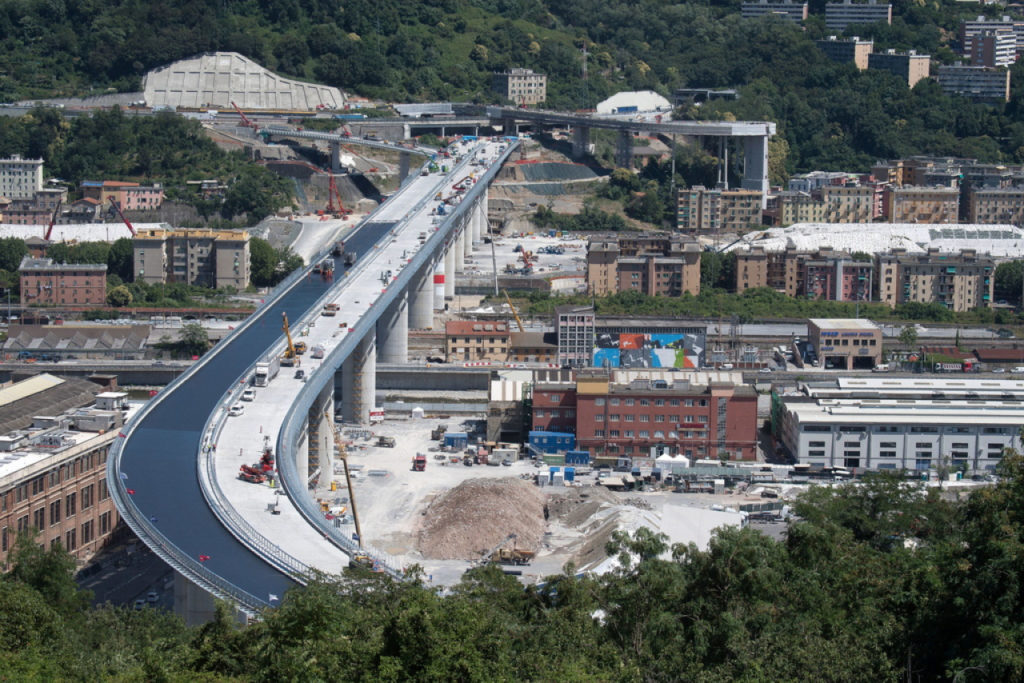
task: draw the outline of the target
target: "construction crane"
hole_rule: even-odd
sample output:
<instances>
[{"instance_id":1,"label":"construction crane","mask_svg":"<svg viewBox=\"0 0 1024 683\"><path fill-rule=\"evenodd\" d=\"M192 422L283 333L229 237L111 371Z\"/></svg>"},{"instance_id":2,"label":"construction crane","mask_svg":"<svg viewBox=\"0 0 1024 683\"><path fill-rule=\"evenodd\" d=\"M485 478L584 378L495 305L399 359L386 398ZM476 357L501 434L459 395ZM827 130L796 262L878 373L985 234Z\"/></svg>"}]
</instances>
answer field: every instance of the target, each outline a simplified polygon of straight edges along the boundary
<instances>
[{"instance_id":1,"label":"construction crane","mask_svg":"<svg viewBox=\"0 0 1024 683\"><path fill-rule=\"evenodd\" d=\"M520 333L525 332L523 324L519 315L516 309L511 300L507 290L503 289L502 291L506 299L506 301L517 323Z\"/></svg>"},{"instance_id":2,"label":"construction crane","mask_svg":"<svg viewBox=\"0 0 1024 683\"><path fill-rule=\"evenodd\" d=\"M287 343L287 347L282 357L282 365L291 366L300 365L301 361L299 358L290 333L290 328L288 318L286 312L282 312L283 324L282 328L286 336Z\"/></svg>"},{"instance_id":3,"label":"construction crane","mask_svg":"<svg viewBox=\"0 0 1024 683\"><path fill-rule=\"evenodd\" d=\"M328 202L326 211L338 218L345 218L347 221L347 216L353 212L349 209L345 209L333 174L329 174L329 185ZM334 206L335 198L337 202L337 207Z\"/></svg>"},{"instance_id":4,"label":"construction crane","mask_svg":"<svg viewBox=\"0 0 1024 683\"><path fill-rule=\"evenodd\" d=\"M236 111L240 117L242 122L242 126L245 127L252 128L254 132L258 132L258 127L255 122L250 120L246 116L238 106L232 100L231 105Z\"/></svg>"},{"instance_id":5,"label":"construction crane","mask_svg":"<svg viewBox=\"0 0 1024 683\"><path fill-rule=\"evenodd\" d=\"M137 232L129 221L125 217L120 207L111 194L108 198L111 205L115 210L130 232L133 238L137 236Z\"/></svg>"},{"instance_id":6,"label":"construction crane","mask_svg":"<svg viewBox=\"0 0 1024 683\"><path fill-rule=\"evenodd\" d=\"M493 555L496 552L505 545L508 541L517 539L517 535L514 533L510 533L504 538L488 550L484 551L482 559L483 562L487 562Z\"/></svg>"},{"instance_id":7,"label":"construction crane","mask_svg":"<svg viewBox=\"0 0 1024 683\"><path fill-rule=\"evenodd\" d=\"M52 215L47 228L44 235L44 240L49 241L52 233L52 231L62 205L62 200L58 199L56 207Z\"/></svg>"},{"instance_id":8,"label":"construction crane","mask_svg":"<svg viewBox=\"0 0 1024 683\"><path fill-rule=\"evenodd\" d=\"M338 451L338 456L343 463L350 506L352 513L355 528L356 540L360 550L363 546L361 529L357 512L356 502L353 489L347 458L347 450L341 438L340 432L336 423L331 422L331 426L335 443Z\"/></svg>"}]
</instances>

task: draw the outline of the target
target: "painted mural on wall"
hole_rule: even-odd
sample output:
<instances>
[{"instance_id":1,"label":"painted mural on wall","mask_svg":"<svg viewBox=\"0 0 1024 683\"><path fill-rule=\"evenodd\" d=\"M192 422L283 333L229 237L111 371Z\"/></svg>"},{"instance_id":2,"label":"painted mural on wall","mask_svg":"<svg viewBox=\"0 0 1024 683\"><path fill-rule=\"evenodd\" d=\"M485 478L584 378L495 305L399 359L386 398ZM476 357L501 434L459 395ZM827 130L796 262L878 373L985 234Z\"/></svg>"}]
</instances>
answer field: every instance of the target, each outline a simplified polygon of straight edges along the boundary
<instances>
[{"instance_id":1,"label":"painted mural on wall","mask_svg":"<svg viewBox=\"0 0 1024 683\"><path fill-rule=\"evenodd\" d=\"M699 368L704 364L705 342L705 335L664 333L603 333L597 335L592 364L596 367L635 368Z\"/></svg>"}]
</instances>

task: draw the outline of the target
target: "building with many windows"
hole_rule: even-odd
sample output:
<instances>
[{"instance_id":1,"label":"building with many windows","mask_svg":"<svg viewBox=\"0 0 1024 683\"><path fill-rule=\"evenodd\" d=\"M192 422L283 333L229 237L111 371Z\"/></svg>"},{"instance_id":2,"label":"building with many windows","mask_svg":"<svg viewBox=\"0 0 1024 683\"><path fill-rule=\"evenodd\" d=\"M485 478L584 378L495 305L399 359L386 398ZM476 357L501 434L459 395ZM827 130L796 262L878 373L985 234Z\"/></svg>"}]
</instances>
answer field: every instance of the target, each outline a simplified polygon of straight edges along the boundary
<instances>
[{"instance_id":1,"label":"building with many windows","mask_svg":"<svg viewBox=\"0 0 1024 683\"><path fill-rule=\"evenodd\" d=\"M995 262L991 256L978 254L975 250L963 250L959 254L943 253L932 247L926 254L909 254L900 248L877 256L878 300L893 307L906 302L940 303L955 311L967 311L974 308L991 306L993 298Z\"/></svg>"},{"instance_id":2,"label":"building with many windows","mask_svg":"<svg viewBox=\"0 0 1024 683\"><path fill-rule=\"evenodd\" d=\"M963 20L960 25L959 32L959 41L962 55L969 59L975 50L975 37L991 31L1008 31L1015 36L1015 48L1018 53L1024 50L1024 21L1013 19L1009 16L1003 16L999 19L989 19L983 16L979 16L974 20ZM1009 65L1012 61L1004 65Z\"/></svg>"},{"instance_id":3,"label":"building with many windows","mask_svg":"<svg viewBox=\"0 0 1024 683\"><path fill-rule=\"evenodd\" d=\"M692 238L676 235L645 235L634 237L624 236L614 240L594 240L588 244L587 267L587 281L589 292L598 295L626 291L638 291L653 296L678 296L687 291L695 295L699 293L700 283L700 248Z\"/></svg>"},{"instance_id":4,"label":"building with many windows","mask_svg":"<svg viewBox=\"0 0 1024 683\"><path fill-rule=\"evenodd\" d=\"M517 105L533 105L546 101L546 90L547 76L525 68L512 68L505 72L494 73L492 84L493 90Z\"/></svg>"},{"instance_id":5,"label":"building with many windows","mask_svg":"<svg viewBox=\"0 0 1024 683\"><path fill-rule=\"evenodd\" d=\"M1010 98L1010 83L1011 75L1009 69L980 66L952 65L943 65L938 68L937 80L943 91L947 94L958 95L978 101L1001 101L1008 102Z\"/></svg>"},{"instance_id":6,"label":"building with many windows","mask_svg":"<svg viewBox=\"0 0 1024 683\"><path fill-rule=\"evenodd\" d=\"M460 320L450 320L445 323L445 349L447 362L470 361L491 361L506 362L509 352L510 333L507 323L503 322Z\"/></svg>"},{"instance_id":7,"label":"building with many windows","mask_svg":"<svg viewBox=\"0 0 1024 683\"><path fill-rule=\"evenodd\" d=\"M808 3L791 0L757 0L753 2L742 2L741 7L741 18L747 19L768 16L775 16L790 21L800 23L808 18Z\"/></svg>"},{"instance_id":8,"label":"building with many windows","mask_svg":"<svg viewBox=\"0 0 1024 683\"><path fill-rule=\"evenodd\" d=\"M677 228L681 231L691 233L733 232L761 224L761 205L762 193L756 190L736 189L709 189L701 185L697 185L690 188L680 189L677 195Z\"/></svg>"},{"instance_id":9,"label":"building with many windows","mask_svg":"<svg viewBox=\"0 0 1024 683\"><path fill-rule=\"evenodd\" d=\"M7 430L0 438L0 541L0 566L7 569L17 534L35 534L36 542L47 548L60 544L81 564L88 561L110 537L118 523L118 513L107 490L106 461L110 446L127 417L127 394L118 392L95 393L96 386L82 380L62 379L44 373L0 390L0 429ZM62 411L40 416L41 410Z\"/></svg>"},{"instance_id":10,"label":"building with many windows","mask_svg":"<svg viewBox=\"0 0 1024 683\"><path fill-rule=\"evenodd\" d=\"M870 55L868 61L870 69L877 69L889 71L907 82L909 88L913 88L916 83L925 78L929 77L930 61L930 55L919 55L913 49L906 53L898 53L894 50L890 49L883 52L875 52Z\"/></svg>"},{"instance_id":11,"label":"building with many windows","mask_svg":"<svg viewBox=\"0 0 1024 683\"><path fill-rule=\"evenodd\" d=\"M1024 224L1024 187L1018 186L1010 187L984 187L972 188L967 192L968 208L968 222L982 224L1007 224L1020 225Z\"/></svg>"},{"instance_id":12,"label":"building with many windows","mask_svg":"<svg viewBox=\"0 0 1024 683\"><path fill-rule=\"evenodd\" d=\"M850 26L873 24L881 21L888 25L892 24L892 4L880 4L875 0L854 3L850 0L845 0L841 2L830 2L825 4L825 19L826 29L832 31L843 32Z\"/></svg>"},{"instance_id":13,"label":"building with many windows","mask_svg":"<svg viewBox=\"0 0 1024 683\"><path fill-rule=\"evenodd\" d=\"M563 366L580 367L586 367L590 365L595 341L595 313L592 306L560 306L555 309L555 328L558 345L558 363Z\"/></svg>"},{"instance_id":14,"label":"building with many windows","mask_svg":"<svg viewBox=\"0 0 1024 683\"><path fill-rule=\"evenodd\" d=\"M919 186L906 185L898 187L892 186L885 188L883 195L883 208L887 222L892 223L957 223L959 219L959 207L960 193L958 187L934 186Z\"/></svg>"},{"instance_id":15,"label":"building with many windows","mask_svg":"<svg viewBox=\"0 0 1024 683\"><path fill-rule=\"evenodd\" d=\"M123 211L154 210L160 207L164 198L164 192L161 185L143 186L134 182L83 180L80 185L83 197L94 199L103 204L107 204L112 198Z\"/></svg>"},{"instance_id":16,"label":"building with many windows","mask_svg":"<svg viewBox=\"0 0 1024 683\"><path fill-rule=\"evenodd\" d=\"M809 319L808 324L808 338L824 368L836 368L848 370L861 369L871 369L881 363L882 355L882 329L871 321L863 319Z\"/></svg>"},{"instance_id":17,"label":"building with many windows","mask_svg":"<svg viewBox=\"0 0 1024 683\"><path fill-rule=\"evenodd\" d=\"M970 52L966 55L971 66L1007 67L1013 64L1017 58L1017 38L1015 33L1007 27L998 29L986 29L972 37Z\"/></svg>"},{"instance_id":18,"label":"building with many windows","mask_svg":"<svg viewBox=\"0 0 1024 683\"><path fill-rule=\"evenodd\" d=\"M842 301L870 301L872 296L875 266L872 261L854 260L850 253L821 248L813 252L788 249L781 251L768 251L761 247L753 246L736 251L736 288L738 292L757 287L768 287L793 297Z\"/></svg>"},{"instance_id":19,"label":"building with many windows","mask_svg":"<svg viewBox=\"0 0 1024 683\"><path fill-rule=\"evenodd\" d=\"M179 282L217 288L228 287L242 289L248 286L250 277L249 234L245 231L194 229L182 229L173 230L157 229L139 231L133 242L134 280L151 284Z\"/></svg>"},{"instance_id":20,"label":"building with many windows","mask_svg":"<svg viewBox=\"0 0 1024 683\"><path fill-rule=\"evenodd\" d=\"M102 306L106 304L106 286L107 264L65 264L57 263L48 258L33 258L26 255L19 266L20 295L22 305L81 305Z\"/></svg>"},{"instance_id":21,"label":"building with many windows","mask_svg":"<svg viewBox=\"0 0 1024 683\"><path fill-rule=\"evenodd\" d=\"M831 60L841 63L853 63L858 69L863 70L867 69L869 56L873 51L873 40L862 40L858 35L848 39L841 39L834 35L830 35L827 39L816 41L816 45Z\"/></svg>"},{"instance_id":22,"label":"building with many windows","mask_svg":"<svg viewBox=\"0 0 1024 683\"><path fill-rule=\"evenodd\" d=\"M802 383L797 393L773 394L773 431L785 454L796 462L814 467L845 468L849 470L898 470L928 472L943 467L970 472L994 470L1008 448L1020 449L1020 406L1024 396L1024 382L1017 380L981 380L977 379L848 377L826 382Z\"/></svg>"},{"instance_id":23,"label":"building with many windows","mask_svg":"<svg viewBox=\"0 0 1024 683\"><path fill-rule=\"evenodd\" d=\"M10 158L0 159L0 197L5 197L12 200L33 198L36 193L43 189L43 159L24 159L19 155L14 154Z\"/></svg>"}]
</instances>

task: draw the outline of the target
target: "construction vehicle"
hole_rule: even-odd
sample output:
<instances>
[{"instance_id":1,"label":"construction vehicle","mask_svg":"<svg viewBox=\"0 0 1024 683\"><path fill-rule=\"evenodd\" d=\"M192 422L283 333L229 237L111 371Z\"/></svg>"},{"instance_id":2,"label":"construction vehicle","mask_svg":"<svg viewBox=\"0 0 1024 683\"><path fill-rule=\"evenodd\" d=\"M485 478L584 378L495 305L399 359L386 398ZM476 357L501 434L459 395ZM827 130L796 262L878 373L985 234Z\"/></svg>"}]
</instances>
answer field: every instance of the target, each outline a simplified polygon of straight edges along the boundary
<instances>
[{"instance_id":1,"label":"construction vehicle","mask_svg":"<svg viewBox=\"0 0 1024 683\"><path fill-rule=\"evenodd\" d=\"M431 431L430 439L433 440L438 440L438 441L442 439L447 430L447 425L439 425Z\"/></svg>"},{"instance_id":2,"label":"construction vehicle","mask_svg":"<svg viewBox=\"0 0 1024 683\"><path fill-rule=\"evenodd\" d=\"M337 451L338 458L342 461L349 498L349 503L351 507L352 516L355 528L355 538L359 547L362 548L362 538L361 529L357 512L355 497L351 479L351 475L347 459L348 455L346 447L342 440L338 426L334 422L330 422Z\"/></svg>"},{"instance_id":3,"label":"construction vehicle","mask_svg":"<svg viewBox=\"0 0 1024 683\"><path fill-rule=\"evenodd\" d=\"M344 255L344 265L347 267L353 266L357 259L357 252L347 251Z\"/></svg>"},{"instance_id":4,"label":"construction vehicle","mask_svg":"<svg viewBox=\"0 0 1024 683\"><path fill-rule=\"evenodd\" d=\"M334 175L330 173L329 180L328 201L326 209L327 212L337 218L347 219L352 210L344 208ZM337 204L335 207L335 200Z\"/></svg>"},{"instance_id":5,"label":"construction vehicle","mask_svg":"<svg viewBox=\"0 0 1024 683\"><path fill-rule=\"evenodd\" d=\"M421 453L418 453L413 457L412 468L413 471L425 471L427 463L427 458L425 454Z\"/></svg>"},{"instance_id":6,"label":"construction vehicle","mask_svg":"<svg viewBox=\"0 0 1024 683\"><path fill-rule=\"evenodd\" d=\"M509 564L518 566L527 565L535 558L535 552L515 548L509 549L505 548L501 548L491 554L489 562L499 564Z\"/></svg>"},{"instance_id":7,"label":"construction vehicle","mask_svg":"<svg viewBox=\"0 0 1024 683\"><path fill-rule=\"evenodd\" d=\"M60 211L62 204L62 200L58 199L57 204L52 214L47 228L44 235L44 240L49 242L52 232L55 223Z\"/></svg>"},{"instance_id":8,"label":"construction vehicle","mask_svg":"<svg viewBox=\"0 0 1024 683\"><path fill-rule=\"evenodd\" d=\"M119 205L115 200L113 196L109 196L109 202L128 229L133 238L137 236L137 232L129 221L124 216Z\"/></svg>"},{"instance_id":9,"label":"construction vehicle","mask_svg":"<svg viewBox=\"0 0 1024 683\"><path fill-rule=\"evenodd\" d=\"M336 241L332 248L331 255L335 257L340 257L343 255L345 248L344 242L339 240L340 241Z\"/></svg>"},{"instance_id":10,"label":"construction vehicle","mask_svg":"<svg viewBox=\"0 0 1024 683\"><path fill-rule=\"evenodd\" d=\"M243 464L240 468L239 479L251 483L261 484L267 482L267 476L252 466Z\"/></svg>"},{"instance_id":11,"label":"construction vehicle","mask_svg":"<svg viewBox=\"0 0 1024 683\"><path fill-rule=\"evenodd\" d=\"M525 332L523 324L519 315L511 300L507 290L502 290L505 297L508 305L517 323L518 328L520 333Z\"/></svg>"},{"instance_id":12,"label":"construction vehicle","mask_svg":"<svg viewBox=\"0 0 1024 683\"><path fill-rule=\"evenodd\" d=\"M328 258L323 260L317 267L317 271L321 274L322 278L327 281L332 281L334 276L334 261Z\"/></svg>"},{"instance_id":13,"label":"construction vehicle","mask_svg":"<svg viewBox=\"0 0 1024 683\"><path fill-rule=\"evenodd\" d=\"M325 347L318 345L314 345L311 350L311 357L315 359L321 359L325 357Z\"/></svg>"},{"instance_id":14,"label":"construction vehicle","mask_svg":"<svg viewBox=\"0 0 1024 683\"><path fill-rule=\"evenodd\" d=\"M396 441L394 437L379 436L377 441L376 446L381 447L394 448L396 444Z\"/></svg>"},{"instance_id":15,"label":"construction vehicle","mask_svg":"<svg viewBox=\"0 0 1024 683\"><path fill-rule=\"evenodd\" d=\"M257 124L253 121L247 118L240 108L232 100L231 104L232 106L238 114L241 120L241 126L244 127L251 128L254 132L258 132L258 128Z\"/></svg>"},{"instance_id":16,"label":"construction vehicle","mask_svg":"<svg viewBox=\"0 0 1024 683\"><path fill-rule=\"evenodd\" d=\"M295 354L298 355L302 355L306 353L307 347L306 343L302 341L299 341L294 344Z\"/></svg>"},{"instance_id":17,"label":"construction vehicle","mask_svg":"<svg viewBox=\"0 0 1024 683\"><path fill-rule=\"evenodd\" d=\"M329 303L324 305L321 315L331 317L335 317L340 307L338 303Z\"/></svg>"},{"instance_id":18,"label":"construction vehicle","mask_svg":"<svg viewBox=\"0 0 1024 683\"><path fill-rule=\"evenodd\" d=\"M264 387L268 385L270 381L276 377L279 371L280 365L280 360L276 355L267 361L256 363L253 382L255 386Z\"/></svg>"},{"instance_id":19,"label":"construction vehicle","mask_svg":"<svg viewBox=\"0 0 1024 683\"><path fill-rule=\"evenodd\" d=\"M294 367L301 364L300 360L291 336L287 313L282 311L283 324L282 328L286 336L287 346L280 358L280 365L287 367Z\"/></svg>"}]
</instances>

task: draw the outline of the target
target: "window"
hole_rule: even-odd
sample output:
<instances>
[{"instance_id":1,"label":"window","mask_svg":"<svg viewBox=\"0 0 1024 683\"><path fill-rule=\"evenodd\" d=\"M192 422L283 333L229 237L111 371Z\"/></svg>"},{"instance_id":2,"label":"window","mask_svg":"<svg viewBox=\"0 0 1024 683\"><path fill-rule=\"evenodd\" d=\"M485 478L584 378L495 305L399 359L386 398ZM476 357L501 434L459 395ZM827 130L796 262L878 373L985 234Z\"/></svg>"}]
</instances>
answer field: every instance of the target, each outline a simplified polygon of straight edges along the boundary
<instances>
[{"instance_id":1,"label":"window","mask_svg":"<svg viewBox=\"0 0 1024 683\"><path fill-rule=\"evenodd\" d=\"M659 439L663 439L664 437L664 432L662 431L655 431L654 434L654 438Z\"/></svg>"},{"instance_id":2,"label":"window","mask_svg":"<svg viewBox=\"0 0 1024 683\"><path fill-rule=\"evenodd\" d=\"M626 398L625 401L624 405L627 406L634 406L636 401L632 398Z\"/></svg>"},{"instance_id":3,"label":"window","mask_svg":"<svg viewBox=\"0 0 1024 683\"><path fill-rule=\"evenodd\" d=\"M61 519L62 502L58 500L50 503L50 525L53 526L59 523Z\"/></svg>"},{"instance_id":4,"label":"window","mask_svg":"<svg viewBox=\"0 0 1024 683\"><path fill-rule=\"evenodd\" d=\"M825 446L827 444L823 441L810 441L809 443L808 441L808 446L812 448L821 448Z\"/></svg>"},{"instance_id":5,"label":"window","mask_svg":"<svg viewBox=\"0 0 1024 683\"><path fill-rule=\"evenodd\" d=\"M693 399L685 399L684 403L685 407L693 407L694 403Z\"/></svg>"},{"instance_id":6,"label":"window","mask_svg":"<svg viewBox=\"0 0 1024 683\"><path fill-rule=\"evenodd\" d=\"M605 399L603 398L596 398L594 402L596 407L597 406L604 406L605 404Z\"/></svg>"},{"instance_id":7,"label":"window","mask_svg":"<svg viewBox=\"0 0 1024 683\"><path fill-rule=\"evenodd\" d=\"M106 534L111 531L111 514L109 511L100 515L99 520L99 532L101 536Z\"/></svg>"},{"instance_id":8,"label":"window","mask_svg":"<svg viewBox=\"0 0 1024 683\"><path fill-rule=\"evenodd\" d=\"M650 420L650 416L646 414L643 414L639 416L639 421L642 423L648 423Z\"/></svg>"},{"instance_id":9,"label":"window","mask_svg":"<svg viewBox=\"0 0 1024 683\"><path fill-rule=\"evenodd\" d=\"M706 423L709 421L707 415L701 415L699 416L698 417L698 422L701 423Z\"/></svg>"},{"instance_id":10,"label":"window","mask_svg":"<svg viewBox=\"0 0 1024 683\"><path fill-rule=\"evenodd\" d=\"M679 407L680 403L679 399L670 399L670 406L675 407Z\"/></svg>"},{"instance_id":11,"label":"window","mask_svg":"<svg viewBox=\"0 0 1024 683\"><path fill-rule=\"evenodd\" d=\"M60 482L60 470L57 468L55 468L48 473L48 486L51 488L58 486Z\"/></svg>"},{"instance_id":12,"label":"window","mask_svg":"<svg viewBox=\"0 0 1024 683\"><path fill-rule=\"evenodd\" d=\"M802 427L804 432L831 432L831 427L827 425L806 425Z\"/></svg>"},{"instance_id":13,"label":"window","mask_svg":"<svg viewBox=\"0 0 1024 683\"><path fill-rule=\"evenodd\" d=\"M556 409L551 409L549 417L554 418L556 418L560 417L560 411Z\"/></svg>"},{"instance_id":14,"label":"window","mask_svg":"<svg viewBox=\"0 0 1024 683\"><path fill-rule=\"evenodd\" d=\"M625 422L630 422L630 423L634 422L635 418L635 416L631 414L627 414L623 417L625 417Z\"/></svg>"},{"instance_id":15,"label":"window","mask_svg":"<svg viewBox=\"0 0 1024 683\"><path fill-rule=\"evenodd\" d=\"M81 489L81 509L84 510L89 508L93 505L94 485L90 485Z\"/></svg>"},{"instance_id":16,"label":"window","mask_svg":"<svg viewBox=\"0 0 1024 683\"><path fill-rule=\"evenodd\" d=\"M685 423L693 423L694 421L694 416L692 415L686 415L685 418Z\"/></svg>"},{"instance_id":17,"label":"window","mask_svg":"<svg viewBox=\"0 0 1024 683\"><path fill-rule=\"evenodd\" d=\"M604 430L595 430L594 433L594 437L597 438L603 438L605 434Z\"/></svg>"},{"instance_id":18,"label":"window","mask_svg":"<svg viewBox=\"0 0 1024 683\"><path fill-rule=\"evenodd\" d=\"M38 530L41 530L45 528L45 508L40 508L33 511L33 527Z\"/></svg>"},{"instance_id":19,"label":"window","mask_svg":"<svg viewBox=\"0 0 1024 683\"><path fill-rule=\"evenodd\" d=\"M610 414L608 417L609 421L619 421L620 419L620 415L618 414Z\"/></svg>"},{"instance_id":20,"label":"window","mask_svg":"<svg viewBox=\"0 0 1024 683\"><path fill-rule=\"evenodd\" d=\"M619 430L610 430L609 433L609 437L612 438L617 438L621 435L620 434Z\"/></svg>"},{"instance_id":21,"label":"window","mask_svg":"<svg viewBox=\"0 0 1024 683\"><path fill-rule=\"evenodd\" d=\"M661 423L665 422L665 416L660 414L655 416L655 422Z\"/></svg>"},{"instance_id":22,"label":"window","mask_svg":"<svg viewBox=\"0 0 1024 683\"><path fill-rule=\"evenodd\" d=\"M66 497L65 502L65 517L70 518L76 514L76 493L71 493Z\"/></svg>"},{"instance_id":23,"label":"window","mask_svg":"<svg viewBox=\"0 0 1024 683\"><path fill-rule=\"evenodd\" d=\"M90 520L83 523L81 529L81 541L83 544L90 543L94 538L94 522Z\"/></svg>"},{"instance_id":24,"label":"window","mask_svg":"<svg viewBox=\"0 0 1024 683\"><path fill-rule=\"evenodd\" d=\"M664 399L655 399L654 405L657 407L662 407L666 404L665 403Z\"/></svg>"},{"instance_id":25,"label":"window","mask_svg":"<svg viewBox=\"0 0 1024 683\"><path fill-rule=\"evenodd\" d=\"M916 425L911 427L911 433L939 433L939 428L932 426L926 426Z\"/></svg>"},{"instance_id":26,"label":"window","mask_svg":"<svg viewBox=\"0 0 1024 683\"><path fill-rule=\"evenodd\" d=\"M28 530L29 526L29 519L28 515L23 515L17 519L16 525L18 533L22 533Z\"/></svg>"},{"instance_id":27,"label":"window","mask_svg":"<svg viewBox=\"0 0 1024 683\"><path fill-rule=\"evenodd\" d=\"M535 412L535 416L538 420L544 418L544 410L540 409L536 409Z\"/></svg>"},{"instance_id":28,"label":"window","mask_svg":"<svg viewBox=\"0 0 1024 683\"><path fill-rule=\"evenodd\" d=\"M633 438L634 436L634 431L632 430L625 430L623 435L627 438Z\"/></svg>"},{"instance_id":29,"label":"window","mask_svg":"<svg viewBox=\"0 0 1024 683\"><path fill-rule=\"evenodd\" d=\"M894 458L898 456L895 450L881 450L878 454L880 458Z\"/></svg>"},{"instance_id":30,"label":"window","mask_svg":"<svg viewBox=\"0 0 1024 683\"><path fill-rule=\"evenodd\" d=\"M65 549L69 551L73 551L77 549L77 538L76 529L72 529L67 531L65 535Z\"/></svg>"},{"instance_id":31,"label":"window","mask_svg":"<svg viewBox=\"0 0 1024 683\"><path fill-rule=\"evenodd\" d=\"M641 430L640 432L639 430L639 438L649 438L649 432L645 430Z\"/></svg>"},{"instance_id":32,"label":"window","mask_svg":"<svg viewBox=\"0 0 1024 683\"><path fill-rule=\"evenodd\" d=\"M603 414L598 413L594 415L595 422L603 422L604 418Z\"/></svg>"}]
</instances>

